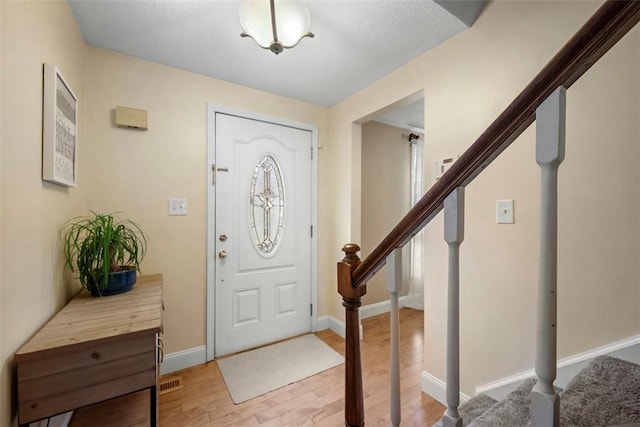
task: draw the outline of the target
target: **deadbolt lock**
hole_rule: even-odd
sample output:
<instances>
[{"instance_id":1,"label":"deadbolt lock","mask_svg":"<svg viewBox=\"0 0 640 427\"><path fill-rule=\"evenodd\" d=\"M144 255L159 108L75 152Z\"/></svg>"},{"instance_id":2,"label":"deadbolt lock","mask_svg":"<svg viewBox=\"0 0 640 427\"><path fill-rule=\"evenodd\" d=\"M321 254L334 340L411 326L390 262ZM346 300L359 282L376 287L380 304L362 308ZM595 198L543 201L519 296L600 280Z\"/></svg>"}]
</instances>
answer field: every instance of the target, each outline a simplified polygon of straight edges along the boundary
<instances>
[{"instance_id":1,"label":"deadbolt lock","mask_svg":"<svg viewBox=\"0 0 640 427\"><path fill-rule=\"evenodd\" d=\"M228 239L227 238L226 234L220 234L219 239L220 241L224 242Z\"/></svg>"}]
</instances>

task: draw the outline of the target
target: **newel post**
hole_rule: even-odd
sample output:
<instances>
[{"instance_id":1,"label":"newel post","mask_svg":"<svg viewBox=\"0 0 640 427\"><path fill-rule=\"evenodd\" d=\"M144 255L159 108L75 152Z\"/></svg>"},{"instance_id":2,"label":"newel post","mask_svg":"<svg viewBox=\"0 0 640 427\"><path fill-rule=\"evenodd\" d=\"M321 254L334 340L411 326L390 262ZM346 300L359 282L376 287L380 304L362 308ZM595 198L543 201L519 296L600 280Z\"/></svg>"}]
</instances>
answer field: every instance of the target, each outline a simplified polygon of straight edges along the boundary
<instances>
[{"instance_id":1,"label":"newel post","mask_svg":"<svg viewBox=\"0 0 640 427\"><path fill-rule=\"evenodd\" d=\"M345 426L364 426L364 412L361 359L360 350L359 315L359 311L362 296L366 294L366 284L354 289L352 285L352 271L361 263L357 253L361 248L356 244L351 243L345 245L342 250L346 253L343 260L338 263L338 291L343 298L343 305L345 309L345 416Z\"/></svg>"}]
</instances>

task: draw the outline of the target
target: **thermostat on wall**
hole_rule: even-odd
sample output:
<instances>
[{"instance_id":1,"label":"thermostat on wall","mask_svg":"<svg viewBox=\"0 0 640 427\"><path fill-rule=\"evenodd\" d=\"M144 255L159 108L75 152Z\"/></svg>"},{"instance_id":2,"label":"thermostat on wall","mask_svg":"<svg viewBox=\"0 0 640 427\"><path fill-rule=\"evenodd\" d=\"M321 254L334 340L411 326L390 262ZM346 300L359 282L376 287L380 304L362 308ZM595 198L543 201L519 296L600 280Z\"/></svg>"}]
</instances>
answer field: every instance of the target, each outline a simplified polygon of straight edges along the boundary
<instances>
[{"instance_id":1,"label":"thermostat on wall","mask_svg":"<svg viewBox=\"0 0 640 427\"><path fill-rule=\"evenodd\" d=\"M453 164L460 156L452 156L445 158L441 159L435 162L434 169L434 178L437 182L444 174Z\"/></svg>"},{"instance_id":2,"label":"thermostat on wall","mask_svg":"<svg viewBox=\"0 0 640 427\"><path fill-rule=\"evenodd\" d=\"M143 110L125 107L117 106L115 110L115 119L116 125L120 127L124 127L132 129L146 130L148 129L147 118L147 111Z\"/></svg>"}]
</instances>

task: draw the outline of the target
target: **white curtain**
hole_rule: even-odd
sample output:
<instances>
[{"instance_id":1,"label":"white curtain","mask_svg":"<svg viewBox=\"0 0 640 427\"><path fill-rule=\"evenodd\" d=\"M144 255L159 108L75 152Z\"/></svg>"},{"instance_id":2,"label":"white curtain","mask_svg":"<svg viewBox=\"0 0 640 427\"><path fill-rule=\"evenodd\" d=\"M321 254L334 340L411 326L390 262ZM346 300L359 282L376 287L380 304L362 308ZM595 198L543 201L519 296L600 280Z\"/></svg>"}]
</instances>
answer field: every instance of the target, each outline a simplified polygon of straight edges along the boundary
<instances>
[{"instance_id":1,"label":"white curtain","mask_svg":"<svg viewBox=\"0 0 640 427\"><path fill-rule=\"evenodd\" d=\"M410 261L409 290L404 303L406 307L420 310L424 310L424 285L422 268L423 264L423 232L421 231L410 241ZM411 191L410 198L412 208L422 196L424 191L423 180L423 156L424 136L419 138L411 141L411 168L410 172L411 186Z\"/></svg>"}]
</instances>

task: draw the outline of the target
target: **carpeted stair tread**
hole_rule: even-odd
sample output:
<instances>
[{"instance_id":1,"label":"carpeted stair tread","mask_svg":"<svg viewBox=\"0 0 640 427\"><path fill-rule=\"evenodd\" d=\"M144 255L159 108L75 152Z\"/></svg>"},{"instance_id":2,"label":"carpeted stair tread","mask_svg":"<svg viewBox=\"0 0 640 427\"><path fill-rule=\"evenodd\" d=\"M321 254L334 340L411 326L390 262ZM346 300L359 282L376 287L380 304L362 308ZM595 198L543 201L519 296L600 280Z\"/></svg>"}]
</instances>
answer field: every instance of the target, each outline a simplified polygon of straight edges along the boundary
<instances>
[{"instance_id":1,"label":"carpeted stair tread","mask_svg":"<svg viewBox=\"0 0 640 427\"><path fill-rule=\"evenodd\" d=\"M534 377L524 381L517 389L512 392L504 399L496 404L483 414L476 418L473 422L469 424L469 427L525 427L530 424L531 414L531 404L530 397L531 391L537 381ZM558 393L562 390L556 387Z\"/></svg>"},{"instance_id":2,"label":"carpeted stair tread","mask_svg":"<svg viewBox=\"0 0 640 427\"><path fill-rule=\"evenodd\" d=\"M640 426L640 365L608 356L601 356L594 359L568 383L564 391L555 387L560 396L560 427L594 427L599 426L636 427ZM486 395L478 395L459 407L459 411L463 419L463 425L469 427L526 427L531 425L531 404L530 397L531 391L536 382L535 378L526 380L503 400L498 402ZM441 420L432 427L443 427Z\"/></svg>"},{"instance_id":3,"label":"carpeted stair tread","mask_svg":"<svg viewBox=\"0 0 640 427\"><path fill-rule=\"evenodd\" d=\"M517 389L512 392L504 399L496 404L490 409L475 419L468 427L511 427L526 426L530 421L530 394L532 389L536 382L536 379L527 379Z\"/></svg>"},{"instance_id":4,"label":"carpeted stair tread","mask_svg":"<svg viewBox=\"0 0 640 427\"><path fill-rule=\"evenodd\" d=\"M463 422L463 426L467 426L472 421L497 403L496 400L487 395L481 394L473 397L466 402L459 406L458 410ZM443 423L442 418L432 427L442 427Z\"/></svg>"},{"instance_id":5,"label":"carpeted stair tread","mask_svg":"<svg viewBox=\"0 0 640 427\"><path fill-rule=\"evenodd\" d=\"M589 365L572 379L560 395L560 426L608 426L640 423L640 365L612 357L606 356L600 356L591 361Z\"/></svg>"}]
</instances>

